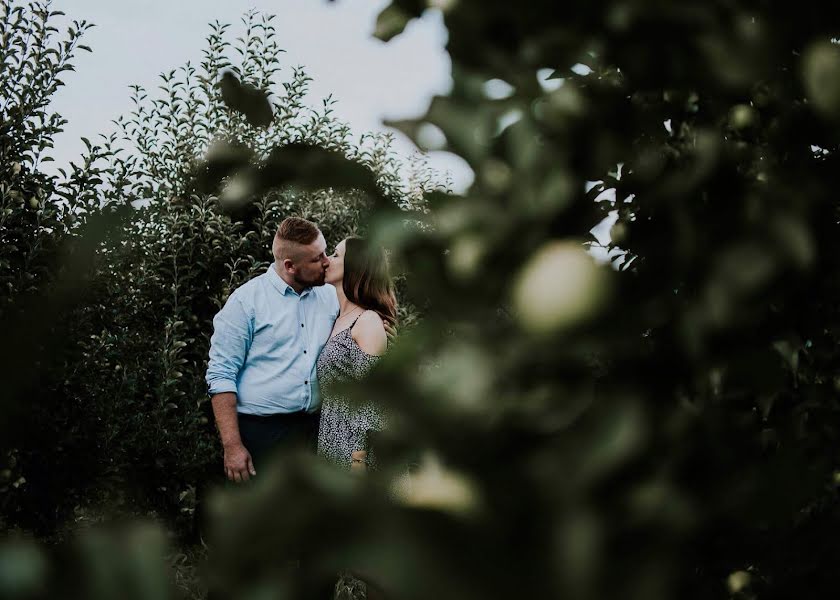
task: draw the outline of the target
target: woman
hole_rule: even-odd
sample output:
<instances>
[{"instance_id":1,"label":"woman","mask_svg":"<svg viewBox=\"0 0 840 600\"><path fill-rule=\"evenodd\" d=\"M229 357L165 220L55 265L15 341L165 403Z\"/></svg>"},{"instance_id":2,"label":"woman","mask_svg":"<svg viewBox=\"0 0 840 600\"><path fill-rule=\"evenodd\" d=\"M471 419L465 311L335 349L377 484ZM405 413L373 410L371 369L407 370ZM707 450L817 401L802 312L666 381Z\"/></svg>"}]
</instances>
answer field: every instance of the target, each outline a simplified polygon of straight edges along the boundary
<instances>
[{"instance_id":1,"label":"woman","mask_svg":"<svg viewBox=\"0 0 840 600\"><path fill-rule=\"evenodd\" d=\"M382 428L382 415L374 404L352 405L330 388L337 382L361 379L384 353L387 347L387 338L384 323L396 324L396 300L384 250L371 248L362 238L350 237L337 244L326 272L326 283L335 286L340 305L340 311L331 334L317 361L317 368L322 397L322 403L317 452L332 462L345 468L362 471L375 464L375 460L368 443L368 431Z\"/></svg>"}]
</instances>

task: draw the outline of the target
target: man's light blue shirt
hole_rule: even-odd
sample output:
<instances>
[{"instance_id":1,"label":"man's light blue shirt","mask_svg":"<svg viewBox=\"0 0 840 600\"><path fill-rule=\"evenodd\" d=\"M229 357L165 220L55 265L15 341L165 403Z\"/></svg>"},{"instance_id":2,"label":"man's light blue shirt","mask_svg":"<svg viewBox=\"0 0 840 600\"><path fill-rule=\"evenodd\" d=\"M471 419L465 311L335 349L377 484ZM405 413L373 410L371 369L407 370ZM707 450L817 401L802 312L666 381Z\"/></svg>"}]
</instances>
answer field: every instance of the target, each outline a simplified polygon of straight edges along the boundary
<instances>
[{"instance_id":1,"label":"man's light blue shirt","mask_svg":"<svg viewBox=\"0 0 840 600\"><path fill-rule=\"evenodd\" d=\"M306 289L299 294L281 278L273 265L266 272L236 289L213 320L214 332L212 336L206 380L211 395L224 392L237 393L237 411L242 414L265 415L303 411L314 413L320 406L316 369L318 355L328 339L339 311L339 306L335 288L330 284Z\"/></svg>"}]
</instances>

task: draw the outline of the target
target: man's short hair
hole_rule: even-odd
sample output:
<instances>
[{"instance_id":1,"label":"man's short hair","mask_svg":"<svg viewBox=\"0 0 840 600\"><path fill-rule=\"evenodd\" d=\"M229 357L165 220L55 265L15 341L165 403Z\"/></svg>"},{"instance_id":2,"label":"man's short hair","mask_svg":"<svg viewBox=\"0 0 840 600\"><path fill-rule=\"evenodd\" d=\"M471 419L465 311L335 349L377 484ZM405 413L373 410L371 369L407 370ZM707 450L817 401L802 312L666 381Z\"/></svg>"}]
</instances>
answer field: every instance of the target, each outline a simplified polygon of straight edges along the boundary
<instances>
[{"instance_id":1,"label":"man's short hair","mask_svg":"<svg viewBox=\"0 0 840 600\"><path fill-rule=\"evenodd\" d=\"M276 260L281 261L287 258L294 259L298 245L307 245L313 243L320 236L320 231L315 224L305 219L297 217L288 217L281 222L275 235L272 246L272 251Z\"/></svg>"}]
</instances>

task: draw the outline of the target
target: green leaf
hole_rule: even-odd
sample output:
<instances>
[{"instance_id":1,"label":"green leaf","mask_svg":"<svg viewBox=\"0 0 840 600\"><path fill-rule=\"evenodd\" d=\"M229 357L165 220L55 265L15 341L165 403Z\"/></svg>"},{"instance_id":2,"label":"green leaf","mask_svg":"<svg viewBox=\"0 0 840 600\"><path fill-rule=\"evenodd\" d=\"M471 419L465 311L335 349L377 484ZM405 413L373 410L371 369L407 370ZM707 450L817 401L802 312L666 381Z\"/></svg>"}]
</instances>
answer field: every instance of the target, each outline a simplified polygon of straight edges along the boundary
<instances>
[{"instance_id":1,"label":"green leaf","mask_svg":"<svg viewBox=\"0 0 840 600\"><path fill-rule=\"evenodd\" d=\"M820 41L810 46L803 55L802 64L802 74L808 98L816 109L825 116L835 119L840 119L840 48L828 41Z\"/></svg>"},{"instance_id":2,"label":"green leaf","mask_svg":"<svg viewBox=\"0 0 840 600\"><path fill-rule=\"evenodd\" d=\"M403 32L412 17L401 8L393 3L389 5L378 15L373 36L383 41L387 42Z\"/></svg>"},{"instance_id":3,"label":"green leaf","mask_svg":"<svg viewBox=\"0 0 840 600\"><path fill-rule=\"evenodd\" d=\"M274 116L273 108L266 91L260 90L249 84L243 84L235 74L230 70L223 73L222 78L219 84L223 101L231 109L244 115L250 124L256 127L266 127L271 124Z\"/></svg>"},{"instance_id":4,"label":"green leaf","mask_svg":"<svg viewBox=\"0 0 840 600\"><path fill-rule=\"evenodd\" d=\"M379 194L375 176L371 170L355 161L349 159L340 153L315 146L303 144L294 144L273 149L259 171L260 189L267 189L289 184L300 185L311 189L340 188L349 188L361 190L374 194Z\"/></svg>"}]
</instances>

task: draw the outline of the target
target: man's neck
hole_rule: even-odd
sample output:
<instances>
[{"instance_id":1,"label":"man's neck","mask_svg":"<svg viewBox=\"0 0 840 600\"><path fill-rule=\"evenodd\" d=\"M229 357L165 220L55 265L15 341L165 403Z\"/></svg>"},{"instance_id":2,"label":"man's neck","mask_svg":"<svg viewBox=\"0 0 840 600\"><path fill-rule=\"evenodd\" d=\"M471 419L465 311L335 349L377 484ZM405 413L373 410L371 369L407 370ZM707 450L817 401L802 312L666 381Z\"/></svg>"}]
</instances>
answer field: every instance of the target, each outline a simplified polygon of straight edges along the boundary
<instances>
[{"instance_id":1,"label":"man's neck","mask_svg":"<svg viewBox=\"0 0 840 600\"><path fill-rule=\"evenodd\" d=\"M273 267L280 278L292 288L296 293L301 294L306 288L295 281L290 275L280 268L280 266L276 261L273 265Z\"/></svg>"}]
</instances>

